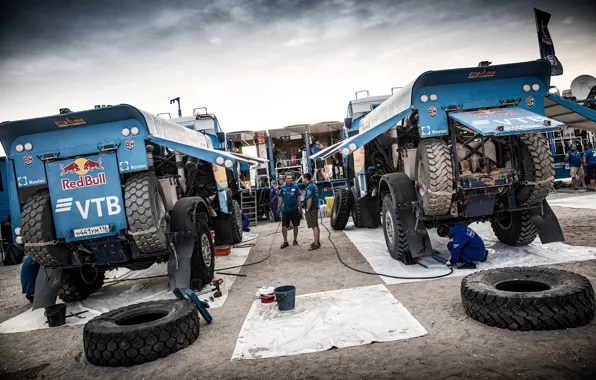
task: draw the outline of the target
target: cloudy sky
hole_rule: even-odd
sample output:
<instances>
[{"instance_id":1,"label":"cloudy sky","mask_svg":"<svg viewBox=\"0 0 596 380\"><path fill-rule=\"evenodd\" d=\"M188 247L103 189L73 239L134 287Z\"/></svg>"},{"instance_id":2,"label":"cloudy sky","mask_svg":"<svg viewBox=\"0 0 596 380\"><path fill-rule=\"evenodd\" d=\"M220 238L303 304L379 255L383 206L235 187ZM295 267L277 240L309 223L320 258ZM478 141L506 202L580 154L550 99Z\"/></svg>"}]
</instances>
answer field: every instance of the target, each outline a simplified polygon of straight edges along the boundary
<instances>
[{"instance_id":1,"label":"cloudy sky","mask_svg":"<svg viewBox=\"0 0 596 380\"><path fill-rule=\"evenodd\" d=\"M61 106L80 111L96 104L128 103L153 113L175 112L168 100L181 96L183 115L189 115L193 108L205 106L218 116L225 131L276 128L292 124L342 119L356 90L368 89L372 95L388 93L391 87L404 85L426 70L473 66L485 59L495 64L538 59L539 55L532 7L536 7L553 14L549 27L559 58L565 69L565 75L553 78L553 83L563 89L578 75L588 73L596 76L596 1L542 1L404 0L350 1L184 0L168 1L146 0L2 0L0 17L0 120L13 120L55 114Z\"/></svg>"}]
</instances>

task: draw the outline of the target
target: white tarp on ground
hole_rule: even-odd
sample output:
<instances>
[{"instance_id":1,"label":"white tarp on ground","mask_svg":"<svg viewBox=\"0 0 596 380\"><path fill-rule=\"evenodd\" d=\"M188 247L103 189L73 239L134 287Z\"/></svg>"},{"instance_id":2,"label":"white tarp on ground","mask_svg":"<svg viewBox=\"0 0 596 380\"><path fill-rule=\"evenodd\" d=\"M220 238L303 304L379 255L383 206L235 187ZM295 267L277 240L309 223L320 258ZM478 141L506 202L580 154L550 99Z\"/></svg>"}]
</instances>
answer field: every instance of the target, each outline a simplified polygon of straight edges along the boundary
<instances>
[{"instance_id":1,"label":"white tarp on ground","mask_svg":"<svg viewBox=\"0 0 596 380\"><path fill-rule=\"evenodd\" d=\"M173 293L168 290L167 263L153 265L148 269L140 271L133 271L123 268L106 273L106 283L102 288L83 301L68 304L66 314L74 314L86 310L80 317L70 317L66 319L66 325L70 326L83 324L96 316L113 309L137 303L166 299L175 299ZM0 324L0 333L13 333L48 328L43 308L34 311L29 310ZM216 278L222 278L223 282L220 287L222 293L222 297L210 299L214 295L213 286L208 285L198 294L200 299L208 302L211 308L217 308L223 306L236 276L215 274ZM245 248L233 248L230 256L215 256L215 269L224 268L244 264L250 252L250 247ZM107 282L115 280L157 276L166 275L166 277L129 281L109 284ZM244 233L244 242L255 241L258 234ZM225 270L226 273L238 273L241 268Z\"/></svg>"},{"instance_id":2,"label":"white tarp on ground","mask_svg":"<svg viewBox=\"0 0 596 380\"><path fill-rule=\"evenodd\" d=\"M576 196L572 196L561 198L553 199L549 199L548 202L550 206L556 206L572 208L585 209L596 209L596 194L590 193L580 197Z\"/></svg>"},{"instance_id":3,"label":"white tarp on ground","mask_svg":"<svg viewBox=\"0 0 596 380\"><path fill-rule=\"evenodd\" d=\"M288 311L279 311L275 303L264 305L257 300L253 303L240 332L232 359L254 359L303 354L327 350L333 347L340 348L368 344L372 342L384 342L418 337L428 334L426 330L390 292L382 285L371 286L315 293L297 296L295 309Z\"/></svg>"},{"instance_id":4,"label":"white tarp on ground","mask_svg":"<svg viewBox=\"0 0 596 380\"><path fill-rule=\"evenodd\" d=\"M489 254L487 262L477 264L477 270L503 267L544 265L549 264L596 259L596 248L590 247L573 246L563 243L541 244L539 238L529 245L522 247L511 247L499 242L492 231L489 223L475 223L470 225L483 239L488 250ZM430 257L424 257L419 262L426 265L428 269L418 265L405 265L400 261L394 260L388 253L382 228L372 229L357 228L350 222L344 231L347 236L367 260L375 272L394 276L407 277L425 277L441 275L448 271L445 266ZM447 246L448 239L440 238L434 229L428 231L433 248L441 252L442 256L449 257ZM398 279L380 276L387 285L416 281L422 281L423 279L414 280ZM463 276L471 273L476 270L462 270L454 269L452 276ZM322 236L323 245L326 241Z\"/></svg>"}]
</instances>

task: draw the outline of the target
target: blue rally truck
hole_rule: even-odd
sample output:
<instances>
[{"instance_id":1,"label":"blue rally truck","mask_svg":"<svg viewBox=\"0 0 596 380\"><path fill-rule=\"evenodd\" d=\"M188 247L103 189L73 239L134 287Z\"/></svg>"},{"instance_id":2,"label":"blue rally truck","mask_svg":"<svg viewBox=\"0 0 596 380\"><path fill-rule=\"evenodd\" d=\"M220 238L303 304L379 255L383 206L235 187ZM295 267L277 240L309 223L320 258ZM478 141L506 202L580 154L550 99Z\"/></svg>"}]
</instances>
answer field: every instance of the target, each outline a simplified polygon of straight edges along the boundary
<instances>
[{"instance_id":1,"label":"blue rally truck","mask_svg":"<svg viewBox=\"0 0 596 380\"><path fill-rule=\"evenodd\" d=\"M57 294L66 302L84 299L103 285L104 271L117 267L144 269L156 262L167 261L170 287L200 289L214 277L214 254L211 229L223 245L242 241L242 225L238 206L228 185L228 172L238 161L247 162L243 158L213 148L211 139L199 131L176 124L128 105L117 105L76 112L64 108L59 115L0 124L0 139L7 153L7 167L10 208L15 242L22 245L26 254L31 256L47 270L40 270L36 283L34 308L44 307L55 303Z\"/></svg>"},{"instance_id":2,"label":"blue rally truck","mask_svg":"<svg viewBox=\"0 0 596 380\"><path fill-rule=\"evenodd\" d=\"M562 123L544 116L544 99L550 85L550 64L543 60L530 62L426 72L386 99L360 100L366 110L359 109L345 120L346 129L359 132L310 157L328 157L338 152L348 159L348 178L351 188L337 192L330 223L334 229L344 229L351 214L356 227L374 228L382 224L388 250L392 257L407 264L414 264L419 257L433 254L427 230L441 224L465 223L489 221L498 239L503 243L514 246L528 245L539 235L543 243L564 240L557 220L545 199L549 193L554 177L554 162L544 133L562 128Z\"/></svg>"}]
</instances>

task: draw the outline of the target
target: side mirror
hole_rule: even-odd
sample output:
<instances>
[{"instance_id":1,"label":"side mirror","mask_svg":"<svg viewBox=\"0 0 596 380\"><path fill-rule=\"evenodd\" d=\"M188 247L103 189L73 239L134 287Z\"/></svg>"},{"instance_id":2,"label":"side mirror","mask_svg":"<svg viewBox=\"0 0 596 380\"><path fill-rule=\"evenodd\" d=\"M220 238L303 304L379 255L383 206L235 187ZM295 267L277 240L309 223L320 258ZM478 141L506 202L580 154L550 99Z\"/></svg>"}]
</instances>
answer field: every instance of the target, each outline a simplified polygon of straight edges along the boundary
<instances>
[{"instance_id":1,"label":"side mirror","mask_svg":"<svg viewBox=\"0 0 596 380\"><path fill-rule=\"evenodd\" d=\"M352 124L352 119L350 118L344 118L344 123L345 127L349 130L351 130Z\"/></svg>"},{"instance_id":2,"label":"side mirror","mask_svg":"<svg viewBox=\"0 0 596 380\"><path fill-rule=\"evenodd\" d=\"M221 141L219 142L224 142L226 141L225 137L225 133L223 132L217 132L216 134L218 138Z\"/></svg>"}]
</instances>

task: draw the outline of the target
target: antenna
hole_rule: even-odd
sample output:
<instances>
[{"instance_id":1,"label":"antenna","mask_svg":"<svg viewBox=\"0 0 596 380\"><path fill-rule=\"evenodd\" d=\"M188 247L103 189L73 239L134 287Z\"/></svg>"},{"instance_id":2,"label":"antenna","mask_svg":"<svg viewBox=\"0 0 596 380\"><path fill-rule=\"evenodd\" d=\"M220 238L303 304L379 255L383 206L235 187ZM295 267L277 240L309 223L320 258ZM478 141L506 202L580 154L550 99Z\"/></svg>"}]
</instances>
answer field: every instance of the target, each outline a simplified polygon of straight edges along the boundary
<instances>
[{"instance_id":1,"label":"antenna","mask_svg":"<svg viewBox=\"0 0 596 380\"><path fill-rule=\"evenodd\" d=\"M571 86L571 91L574 96L579 100L583 100L587 98L590 93L591 87L596 85L596 78L590 75L585 74L577 77L572 81Z\"/></svg>"}]
</instances>

